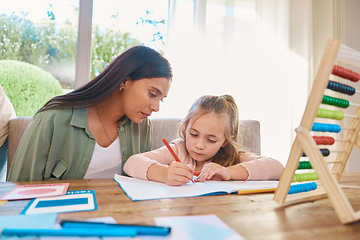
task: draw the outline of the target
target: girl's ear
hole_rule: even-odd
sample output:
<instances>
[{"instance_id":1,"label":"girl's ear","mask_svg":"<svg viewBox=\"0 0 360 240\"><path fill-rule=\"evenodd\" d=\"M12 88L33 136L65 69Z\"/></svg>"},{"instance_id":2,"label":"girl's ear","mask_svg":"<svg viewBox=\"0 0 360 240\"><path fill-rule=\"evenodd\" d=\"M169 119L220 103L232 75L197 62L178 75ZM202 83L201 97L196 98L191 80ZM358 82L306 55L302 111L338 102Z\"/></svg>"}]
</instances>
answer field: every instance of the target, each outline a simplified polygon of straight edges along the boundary
<instances>
[{"instance_id":1,"label":"girl's ear","mask_svg":"<svg viewBox=\"0 0 360 240\"><path fill-rule=\"evenodd\" d=\"M226 139L222 145L221 147L225 147L228 143L229 141ZM234 138L233 134L231 137L232 138Z\"/></svg>"},{"instance_id":2,"label":"girl's ear","mask_svg":"<svg viewBox=\"0 0 360 240\"><path fill-rule=\"evenodd\" d=\"M225 147L228 143L228 140L225 140L223 144L222 143L221 147Z\"/></svg>"}]
</instances>

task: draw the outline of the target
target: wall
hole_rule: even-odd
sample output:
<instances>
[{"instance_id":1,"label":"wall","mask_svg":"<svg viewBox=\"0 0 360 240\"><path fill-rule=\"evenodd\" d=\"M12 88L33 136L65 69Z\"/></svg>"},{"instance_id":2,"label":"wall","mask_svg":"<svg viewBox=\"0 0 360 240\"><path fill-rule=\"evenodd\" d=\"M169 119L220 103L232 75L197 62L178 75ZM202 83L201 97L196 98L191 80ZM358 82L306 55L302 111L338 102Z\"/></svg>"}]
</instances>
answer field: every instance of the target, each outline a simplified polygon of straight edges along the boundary
<instances>
[{"instance_id":1,"label":"wall","mask_svg":"<svg viewBox=\"0 0 360 240\"><path fill-rule=\"evenodd\" d=\"M360 51L360 30L359 26L360 20L360 16L359 12L360 8L360 1L356 0L344 0L344 38L343 42L348 46L357 50ZM354 148L349 158L347 166L345 170L352 172L360 172L360 151ZM352 102L360 102L360 94L356 94L355 98L352 98ZM359 90L360 83L357 83L356 87Z\"/></svg>"},{"instance_id":2,"label":"wall","mask_svg":"<svg viewBox=\"0 0 360 240\"><path fill-rule=\"evenodd\" d=\"M302 83L298 83L293 94L298 95L300 91L304 91L304 86L309 94L314 78L317 73L320 62L323 55L324 47L329 39L340 39L345 44L350 47L360 51L360 29L358 25L360 22L360 1L356 0L291 0L290 9L290 47L293 52L308 62L308 77L309 81L306 84ZM360 172L360 151L354 148L349 158L345 171L356 172ZM294 126L299 123L297 114L300 112L303 114L302 102L299 102L298 106L294 106L293 115ZM350 102L360 102L360 93L355 96L351 97ZM346 120L340 125L348 126L349 122ZM345 136L340 134L336 137L340 139ZM359 83L353 87L360 89ZM340 144L333 146L337 150ZM335 160L336 155L334 155L331 160Z\"/></svg>"}]
</instances>

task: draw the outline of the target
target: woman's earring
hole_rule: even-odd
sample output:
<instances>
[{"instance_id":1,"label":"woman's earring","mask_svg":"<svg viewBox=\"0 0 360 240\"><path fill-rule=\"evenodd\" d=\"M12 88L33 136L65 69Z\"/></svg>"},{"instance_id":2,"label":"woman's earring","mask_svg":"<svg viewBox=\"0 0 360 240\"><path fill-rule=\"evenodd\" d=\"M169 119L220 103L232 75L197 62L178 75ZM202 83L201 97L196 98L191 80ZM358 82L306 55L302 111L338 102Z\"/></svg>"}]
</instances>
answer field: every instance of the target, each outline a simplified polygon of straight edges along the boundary
<instances>
[{"instance_id":1,"label":"woman's earring","mask_svg":"<svg viewBox=\"0 0 360 240\"><path fill-rule=\"evenodd\" d=\"M125 88L123 86L120 86L120 91L121 91Z\"/></svg>"}]
</instances>

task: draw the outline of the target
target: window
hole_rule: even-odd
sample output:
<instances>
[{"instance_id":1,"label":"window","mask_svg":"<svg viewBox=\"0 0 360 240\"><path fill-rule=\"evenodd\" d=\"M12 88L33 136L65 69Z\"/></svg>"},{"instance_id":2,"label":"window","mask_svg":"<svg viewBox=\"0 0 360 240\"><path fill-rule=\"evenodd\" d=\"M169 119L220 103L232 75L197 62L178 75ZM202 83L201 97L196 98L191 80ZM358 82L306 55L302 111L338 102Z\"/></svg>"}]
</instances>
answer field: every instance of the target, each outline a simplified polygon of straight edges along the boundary
<instances>
[{"instance_id":1,"label":"window","mask_svg":"<svg viewBox=\"0 0 360 240\"><path fill-rule=\"evenodd\" d=\"M184 117L191 104L197 97L207 94L231 94L237 102L241 119L257 119L261 124L261 147L263 155L273 157L285 164L288 156L295 127L292 123L299 124L300 120L298 115L294 116L292 109L297 96L304 90L296 87L301 83L307 83L307 62L289 50L288 11L288 1L284 0L271 1L251 0L185 0L181 1L171 1L171 17L168 36L167 55L174 69L174 78L169 95L162 107L153 117ZM188 22L189 16L193 16L193 22ZM302 109L297 108L299 115Z\"/></svg>"},{"instance_id":2,"label":"window","mask_svg":"<svg viewBox=\"0 0 360 240\"><path fill-rule=\"evenodd\" d=\"M262 154L276 158L286 163L293 136L294 128L299 124L307 91L306 84L298 84L308 82L308 61L289 50L289 32L288 28L289 0L181 0L138 0L134 1L116 0L93 0L92 18L87 18L88 23L92 20L91 77L95 76L116 56L129 47L141 43L161 51L173 66L174 77L168 98L161 105L161 110L151 117L184 117L190 106L197 97L207 94L230 94L234 96L239 107L241 119L257 119L261 124ZM65 88L73 87L74 82L68 83L65 79L75 79L75 63L77 32L77 22L79 10L79 0L58 1L52 0L37 1L36 8L31 1L12 0L2 7L1 12L11 16L15 15L31 20L35 26L49 26L40 32L39 36L48 36L46 48L42 53L47 59L35 58L35 62L39 61L61 81ZM34 41L31 51L40 51L38 45L41 41ZM60 39L57 45L52 44L55 39ZM31 54L19 54L30 58ZM1 59L5 55L1 51ZM14 54L10 51L5 54Z\"/></svg>"},{"instance_id":3,"label":"window","mask_svg":"<svg viewBox=\"0 0 360 240\"><path fill-rule=\"evenodd\" d=\"M60 82L63 88L73 88L74 84L77 31L78 14L79 0L60 1L46 0L37 1L35 5L33 1L21 0L14 0L2 5L0 12L1 30L0 43L1 59L16 60L26 62L40 67L52 73Z\"/></svg>"},{"instance_id":4,"label":"window","mask_svg":"<svg viewBox=\"0 0 360 240\"><path fill-rule=\"evenodd\" d=\"M121 53L132 46L142 44L153 48L163 53L165 52L168 10L168 0L155 0L151 1L145 0L130 1L124 0L94 0L93 5L93 15L92 26L93 30L92 37L92 62L93 60L91 77L95 77L109 62Z\"/></svg>"}]
</instances>

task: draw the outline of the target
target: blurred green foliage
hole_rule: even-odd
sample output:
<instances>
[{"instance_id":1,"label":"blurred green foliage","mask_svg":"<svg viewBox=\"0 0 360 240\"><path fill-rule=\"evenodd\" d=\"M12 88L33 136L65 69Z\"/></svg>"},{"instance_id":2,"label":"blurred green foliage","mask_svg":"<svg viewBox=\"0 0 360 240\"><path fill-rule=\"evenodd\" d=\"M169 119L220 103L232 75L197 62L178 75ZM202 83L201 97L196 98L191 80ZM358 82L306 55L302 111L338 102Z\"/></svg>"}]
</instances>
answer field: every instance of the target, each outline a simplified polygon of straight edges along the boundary
<instances>
[{"instance_id":1,"label":"blurred green foliage","mask_svg":"<svg viewBox=\"0 0 360 240\"><path fill-rule=\"evenodd\" d=\"M26 12L21 16L13 14L8 15L4 14L0 14L0 59L15 60L29 63L40 67L51 73L61 84L65 88L71 88L74 86L77 32L77 26L69 22L61 24L56 23L52 17L39 23L34 23L26 18ZM92 32L92 50L91 73L91 78L103 70L105 66L126 49L136 45L141 45L140 41L134 38L128 32L124 33L110 29L101 29L94 25ZM72 68L72 74L67 73L68 68Z\"/></svg>"},{"instance_id":2,"label":"blurred green foliage","mask_svg":"<svg viewBox=\"0 0 360 240\"><path fill-rule=\"evenodd\" d=\"M63 94L63 91L59 81L48 72L38 67L28 63L11 60L0 60L0 83L9 99L12 103L18 117L33 116L36 112L39 109L50 99L55 96Z\"/></svg>"},{"instance_id":3,"label":"blurred green foliage","mask_svg":"<svg viewBox=\"0 0 360 240\"><path fill-rule=\"evenodd\" d=\"M18 117L34 115L38 109L49 100L56 95L63 94L62 88L66 89L70 89L74 87L76 53L78 25L68 21L63 23L59 23L55 21L55 16L52 11L47 11L48 18L40 22L33 22L27 18L28 13L23 12L19 15L14 14L0 14L0 84L14 106L16 113ZM143 44L128 32L123 33L119 31L111 29L101 29L97 26L93 26L92 33L92 43L91 78L93 78L99 73L117 56L130 47ZM165 20L157 21L150 19L150 12L146 11L146 17L141 19L137 24L147 25L148 24L153 27L155 32L153 41L161 40L162 45L165 45L163 35L159 30L158 25L165 25ZM74 8L74 11L78 12L78 8Z\"/></svg>"}]
</instances>

